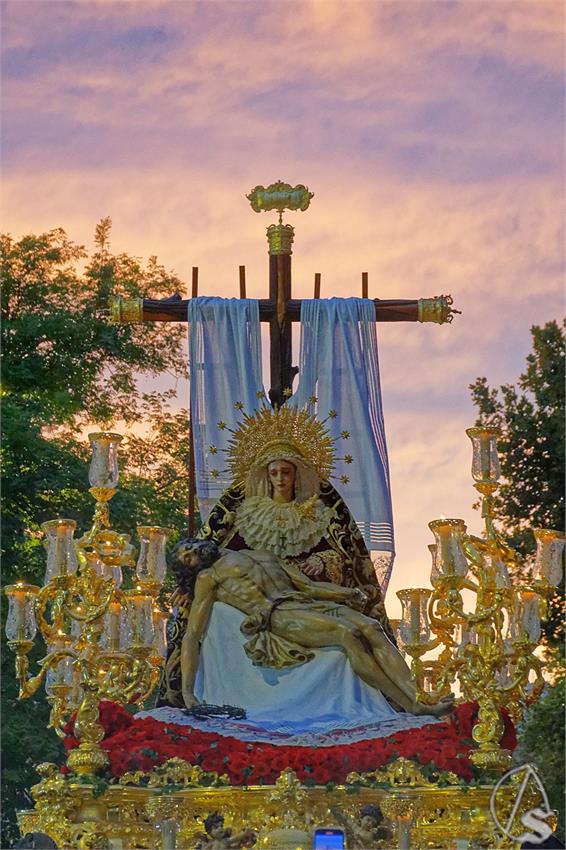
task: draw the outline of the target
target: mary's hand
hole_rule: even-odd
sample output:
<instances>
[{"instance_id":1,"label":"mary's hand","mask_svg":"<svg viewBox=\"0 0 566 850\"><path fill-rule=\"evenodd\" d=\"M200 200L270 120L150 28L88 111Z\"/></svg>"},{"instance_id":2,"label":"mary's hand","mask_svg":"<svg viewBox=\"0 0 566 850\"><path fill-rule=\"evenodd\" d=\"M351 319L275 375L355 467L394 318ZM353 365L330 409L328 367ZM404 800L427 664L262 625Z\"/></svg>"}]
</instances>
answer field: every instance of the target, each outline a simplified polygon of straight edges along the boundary
<instances>
[{"instance_id":1,"label":"mary's hand","mask_svg":"<svg viewBox=\"0 0 566 850\"><path fill-rule=\"evenodd\" d=\"M307 559L302 569L303 573L309 577L314 578L322 574L324 570L324 564L321 558L317 555L313 555Z\"/></svg>"},{"instance_id":2,"label":"mary's hand","mask_svg":"<svg viewBox=\"0 0 566 850\"><path fill-rule=\"evenodd\" d=\"M190 606L191 600L189 596L178 588L176 588L172 593L169 598L169 604L174 607L187 610Z\"/></svg>"}]
</instances>

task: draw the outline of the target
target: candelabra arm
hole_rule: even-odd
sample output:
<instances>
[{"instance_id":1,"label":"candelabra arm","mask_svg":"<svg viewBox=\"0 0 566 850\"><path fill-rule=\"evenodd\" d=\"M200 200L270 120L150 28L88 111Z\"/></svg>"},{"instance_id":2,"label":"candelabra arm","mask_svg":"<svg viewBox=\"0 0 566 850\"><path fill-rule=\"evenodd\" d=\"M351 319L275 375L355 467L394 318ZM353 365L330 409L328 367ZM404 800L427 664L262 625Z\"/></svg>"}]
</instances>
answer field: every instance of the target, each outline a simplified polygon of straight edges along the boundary
<instances>
[{"instance_id":1,"label":"candelabra arm","mask_svg":"<svg viewBox=\"0 0 566 850\"><path fill-rule=\"evenodd\" d=\"M528 650L523 650L524 654L518 653L517 671L515 677L512 681L501 687L501 692L508 693L518 689L524 697L524 682L528 680L528 673L532 670L535 672L536 680L533 684L532 690L528 697L527 702L530 703L538 699L545 685L545 680L543 674L544 664Z\"/></svg>"},{"instance_id":2,"label":"candelabra arm","mask_svg":"<svg viewBox=\"0 0 566 850\"><path fill-rule=\"evenodd\" d=\"M422 691L423 701L430 705L438 702L450 692L450 685L454 682L456 675L462 664L461 659L454 659L444 666L441 673L437 678L436 686L426 691Z\"/></svg>"},{"instance_id":3,"label":"candelabra arm","mask_svg":"<svg viewBox=\"0 0 566 850\"><path fill-rule=\"evenodd\" d=\"M102 601L93 607L87 607L84 613L79 610L84 606L72 606L67 603L64 606L65 612L74 620L86 623L90 623L99 619L106 611L115 592L114 585L112 579L108 579L103 582L107 585L107 589Z\"/></svg>"},{"instance_id":4,"label":"candelabra arm","mask_svg":"<svg viewBox=\"0 0 566 850\"><path fill-rule=\"evenodd\" d=\"M159 682L161 677L161 670L157 667L150 666L149 674L145 691L140 695L137 701L138 704L142 709L145 702L150 696Z\"/></svg>"},{"instance_id":5,"label":"candelabra arm","mask_svg":"<svg viewBox=\"0 0 566 850\"><path fill-rule=\"evenodd\" d=\"M414 658L419 658L429 652L436 648L443 643L442 638L438 637L423 644L406 644L404 648L406 652Z\"/></svg>"},{"instance_id":6,"label":"candelabra arm","mask_svg":"<svg viewBox=\"0 0 566 850\"><path fill-rule=\"evenodd\" d=\"M151 694L158 682L160 677L160 669L152 666L148 660L142 657L135 660L130 676L131 679L130 684L123 688L122 692L126 701L133 701L141 707Z\"/></svg>"},{"instance_id":7,"label":"candelabra arm","mask_svg":"<svg viewBox=\"0 0 566 850\"><path fill-rule=\"evenodd\" d=\"M490 618L501 610L502 595L499 591L494 592L495 600L492 605L485 607L480 607L480 610L472 614L468 614L464 612L462 603L457 605L449 600L448 603L453 611L463 620L470 625L474 625L482 622Z\"/></svg>"},{"instance_id":8,"label":"candelabra arm","mask_svg":"<svg viewBox=\"0 0 566 850\"><path fill-rule=\"evenodd\" d=\"M64 657L78 658L78 654L74 651L69 649L60 649L50 653L44 658L38 662L41 669L35 676L28 677L29 667L28 655L33 645L31 641L10 641L8 646L16 652L15 664L16 668L16 673L19 683L19 699L28 699L36 693L43 681L47 673L52 667L57 665Z\"/></svg>"},{"instance_id":9,"label":"candelabra arm","mask_svg":"<svg viewBox=\"0 0 566 850\"><path fill-rule=\"evenodd\" d=\"M66 686L58 686L60 693L56 693L48 698L52 706L49 719L48 728L52 728L59 738L66 738L66 726L71 713L68 700L69 693L71 689Z\"/></svg>"},{"instance_id":10,"label":"candelabra arm","mask_svg":"<svg viewBox=\"0 0 566 850\"><path fill-rule=\"evenodd\" d=\"M69 575L55 577L39 592L36 602L36 618L39 629L47 644L53 642L60 634L64 633L64 607L67 590L72 582ZM46 606L51 601L51 608L52 622L48 623L45 617Z\"/></svg>"}]
</instances>

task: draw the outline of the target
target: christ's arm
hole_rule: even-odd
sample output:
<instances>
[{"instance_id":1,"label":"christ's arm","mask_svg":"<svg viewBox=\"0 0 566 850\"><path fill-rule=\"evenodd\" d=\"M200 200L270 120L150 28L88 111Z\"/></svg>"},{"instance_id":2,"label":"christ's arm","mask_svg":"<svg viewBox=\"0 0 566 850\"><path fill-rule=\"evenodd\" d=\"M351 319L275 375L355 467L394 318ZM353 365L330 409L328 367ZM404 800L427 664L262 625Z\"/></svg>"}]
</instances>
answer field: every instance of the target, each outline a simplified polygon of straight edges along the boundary
<instances>
[{"instance_id":1,"label":"christ's arm","mask_svg":"<svg viewBox=\"0 0 566 850\"><path fill-rule=\"evenodd\" d=\"M295 587L302 592L315 599L327 600L348 605L355 607L364 601L364 594L357 588L349 588L323 581L317 582L313 581L305 575L297 568L293 565L281 563L282 567Z\"/></svg>"},{"instance_id":2,"label":"christ's arm","mask_svg":"<svg viewBox=\"0 0 566 850\"><path fill-rule=\"evenodd\" d=\"M189 708L197 702L194 693L194 687L200 652L200 643L204 634L216 596L216 582L212 574L207 571L201 573L198 577L195 584L195 596L190 610L185 633L182 641L181 650L182 693L185 704Z\"/></svg>"}]
</instances>

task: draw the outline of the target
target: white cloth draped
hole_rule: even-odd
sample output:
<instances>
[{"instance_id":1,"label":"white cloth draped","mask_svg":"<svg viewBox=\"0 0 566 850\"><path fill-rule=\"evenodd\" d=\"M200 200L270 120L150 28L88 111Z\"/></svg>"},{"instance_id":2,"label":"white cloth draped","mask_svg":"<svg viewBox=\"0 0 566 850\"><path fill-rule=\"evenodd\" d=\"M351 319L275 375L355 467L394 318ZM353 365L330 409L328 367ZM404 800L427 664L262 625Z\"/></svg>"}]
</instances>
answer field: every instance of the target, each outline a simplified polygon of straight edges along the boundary
<instances>
[{"instance_id":1,"label":"white cloth draped","mask_svg":"<svg viewBox=\"0 0 566 850\"><path fill-rule=\"evenodd\" d=\"M305 664L283 670L253 666L243 647L246 639L239 630L244 614L226 604L215 601L203 642L194 692L199 700L215 705L226 704L246 709L247 718L244 722L212 717L202 722L178 709L164 707L135 715L140 718L150 716L165 722L185 724L246 740L309 746L325 746L387 736L404 729L418 727L436 722L433 717L419 717L395 711L380 692L367 685L354 674L344 652L337 647L315 650L315 657Z\"/></svg>"},{"instance_id":2,"label":"white cloth draped","mask_svg":"<svg viewBox=\"0 0 566 850\"><path fill-rule=\"evenodd\" d=\"M232 482L226 472L227 465L225 452L230 436L230 428L235 429L241 420L241 413L234 404L241 401L246 412L252 413L258 405L257 393L263 391L262 376L259 307L256 299L226 299L214 297L198 297L190 300L188 308L189 343L190 406L195 458L196 488L201 518L205 520L213 505ZM223 430L217 427L220 420L227 424L227 428ZM217 478L210 475L214 469L221 473ZM209 446L216 446L218 453L211 453Z\"/></svg>"},{"instance_id":3,"label":"white cloth draped","mask_svg":"<svg viewBox=\"0 0 566 850\"><path fill-rule=\"evenodd\" d=\"M394 544L389 472L381 396L374 302L367 299L349 298L303 300L301 310L301 344L298 388L290 402L300 407L309 406L322 420L334 409L337 417L326 422L333 437L337 438L344 431L349 432L349 439L336 442L340 457L349 454L354 458L350 465L338 460L334 474L338 479L345 474L350 480L347 485L338 484L338 488L360 529L368 549L390 555L380 559L381 568L376 568L383 593L387 587L392 567ZM310 400L317 397L316 406Z\"/></svg>"}]
</instances>

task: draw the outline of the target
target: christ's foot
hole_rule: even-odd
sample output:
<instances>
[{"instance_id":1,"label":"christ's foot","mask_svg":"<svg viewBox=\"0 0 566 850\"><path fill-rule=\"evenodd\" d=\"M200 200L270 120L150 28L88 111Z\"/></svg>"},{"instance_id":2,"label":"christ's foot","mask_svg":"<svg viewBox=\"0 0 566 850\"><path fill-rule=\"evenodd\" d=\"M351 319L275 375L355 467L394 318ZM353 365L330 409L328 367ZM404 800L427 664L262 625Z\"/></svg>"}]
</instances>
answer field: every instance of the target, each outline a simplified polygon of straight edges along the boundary
<instances>
[{"instance_id":1,"label":"christ's foot","mask_svg":"<svg viewBox=\"0 0 566 850\"><path fill-rule=\"evenodd\" d=\"M445 697L435 704L429 705L421 703L417 703L414 713L419 716L424 715L430 715L436 717L441 717L452 712L454 709L454 695L450 694L449 696Z\"/></svg>"}]
</instances>

